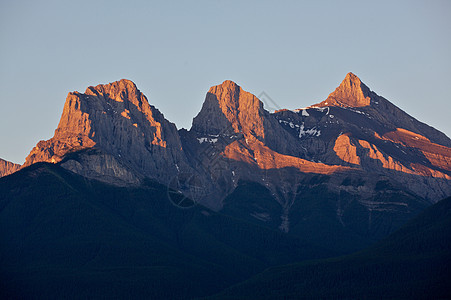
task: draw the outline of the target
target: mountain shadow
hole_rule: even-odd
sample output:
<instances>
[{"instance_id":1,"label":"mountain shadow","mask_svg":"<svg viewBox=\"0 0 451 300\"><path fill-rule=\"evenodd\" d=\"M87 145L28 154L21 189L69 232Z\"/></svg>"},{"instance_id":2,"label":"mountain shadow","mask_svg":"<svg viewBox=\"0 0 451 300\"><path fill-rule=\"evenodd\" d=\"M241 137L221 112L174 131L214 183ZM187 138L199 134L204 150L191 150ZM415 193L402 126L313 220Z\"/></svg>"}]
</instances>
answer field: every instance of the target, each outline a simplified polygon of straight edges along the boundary
<instances>
[{"instance_id":1,"label":"mountain shadow","mask_svg":"<svg viewBox=\"0 0 451 300\"><path fill-rule=\"evenodd\" d=\"M149 179L141 187L117 187L79 176L55 164L36 163L0 180L0 298L104 298L193 298L215 293L271 266L307 259L329 257L335 253L308 244L298 238L242 220L211 211L198 205L186 210L176 206L167 197L184 197L183 195Z\"/></svg>"},{"instance_id":2,"label":"mountain shadow","mask_svg":"<svg viewBox=\"0 0 451 300\"><path fill-rule=\"evenodd\" d=\"M312 261L270 268L249 280L228 289L209 299L327 299L331 298L348 299L447 299L451 297L451 242L449 238L451 234L451 198L447 198L427 209L421 214L384 240L366 250L347 256L330 259Z\"/></svg>"}]
</instances>

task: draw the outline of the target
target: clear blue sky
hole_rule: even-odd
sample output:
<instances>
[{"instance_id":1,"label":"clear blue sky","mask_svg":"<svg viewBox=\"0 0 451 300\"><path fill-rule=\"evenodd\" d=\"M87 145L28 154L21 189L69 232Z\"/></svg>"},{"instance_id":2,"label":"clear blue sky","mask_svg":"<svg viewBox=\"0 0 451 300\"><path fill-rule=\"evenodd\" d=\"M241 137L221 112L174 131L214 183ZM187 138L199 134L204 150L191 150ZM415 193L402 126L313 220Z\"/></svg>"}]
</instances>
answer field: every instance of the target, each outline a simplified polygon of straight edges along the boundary
<instances>
[{"instance_id":1,"label":"clear blue sky","mask_svg":"<svg viewBox=\"0 0 451 300\"><path fill-rule=\"evenodd\" d=\"M0 136L0 157L20 164L39 140L51 138L59 120L67 93L75 90L83 92L88 86L115 81L124 78L133 80L155 106L171 121L182 127L189 128L193 118L200 109L209 87L228 79L235 81L245 89L257 95L264 91L281 107L292 109L303 107L324 100L350 71L359 76L369 87L418 119L450 135L451 91L451 1L438 1L281 1L179 1L39 1L1 0L0 5L0 93L1 101Z\"/></svg>"}]
</instances>

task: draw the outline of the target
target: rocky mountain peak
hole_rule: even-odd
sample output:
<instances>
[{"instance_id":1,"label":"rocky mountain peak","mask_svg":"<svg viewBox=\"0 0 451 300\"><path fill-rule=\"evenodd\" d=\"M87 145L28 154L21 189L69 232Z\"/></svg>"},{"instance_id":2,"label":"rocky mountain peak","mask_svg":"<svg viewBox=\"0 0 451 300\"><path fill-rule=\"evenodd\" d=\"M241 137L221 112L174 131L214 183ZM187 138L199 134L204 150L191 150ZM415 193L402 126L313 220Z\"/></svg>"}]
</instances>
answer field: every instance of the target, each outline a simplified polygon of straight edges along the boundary
<instances>
[{"instance_id":1,"label":"rocky mountain peak","mask_svg":"<svg viewBox=\"0 0 451 300\"><path fill-rule=\"evenodd\" d=\"M350 72L346 76L339 86L330 94L326 100L314 106L321 107L329 106L352 107L365 107L370 105L371 101L370 95L371 91L356 75Z\"/></svg>"},{"instance_id":2,"label":"rocky mountain peak","mask_svg":"<svg viewBox=\"0 0 451 300\"><path fill-rule=\"evenodd\" d=\"M158 174L159 179L166 180L177 172L177 168L182 168L186 165L184 156L181 149L181 142L175 125L164 118L163 114L157 109L150 105L146 97L141 93L133 82L123 79L112 83L88 87L85 93L73 92L68 94L60 121L53 138L47 141L41 141L31 152L26 160L25 166L41 161L57 163L61 161L66 154L85 149L95 148L101 152L88 152L95 153L96 160L102 159L105 163L106 168L112 169L112 161L116 160L126 165L126 168L134 170L139 174L152 177L157 169L167 169L166 174ZM89 167L89 162L82 167ZM70 170L77 170L72 165ZM77 171L85 175L84 171ZM119 168L115 161L114 166ZM124 174L124 170L119 171Z\"/></svg>"},{"instance_id":3,"label":"rocky mountain peak","mask_svg":"<svg viewBox=\"0 0 451 300\"><path fill-rule=\"evenodd\" d=\"M144 97L133 82L127 79L122 79L113 83L105 84L100 84L96 86L91 86L86 89L85 94L86 95L98 97L103 96L118 102L129 101L135 104L135 105L144 103L142 98Z\"/></svg>"},{"instance_id":4,"label":"rocky mountain peak","mask_svg":"<svg viewBox=\"0 0 451 300\"><path fill-rule=\"evenodd\" d=\"M262 117L265 113L262 102L252 94L243 90L241 87L232 81L226 79L222 84L211 87L207 94L202 108L198 115L193 120L192 131L210 134L216 134L229 129L235 133L242 132L253 132L256 136L264 138L263 125L263 119Z\"/></svg>"}]
</instances>

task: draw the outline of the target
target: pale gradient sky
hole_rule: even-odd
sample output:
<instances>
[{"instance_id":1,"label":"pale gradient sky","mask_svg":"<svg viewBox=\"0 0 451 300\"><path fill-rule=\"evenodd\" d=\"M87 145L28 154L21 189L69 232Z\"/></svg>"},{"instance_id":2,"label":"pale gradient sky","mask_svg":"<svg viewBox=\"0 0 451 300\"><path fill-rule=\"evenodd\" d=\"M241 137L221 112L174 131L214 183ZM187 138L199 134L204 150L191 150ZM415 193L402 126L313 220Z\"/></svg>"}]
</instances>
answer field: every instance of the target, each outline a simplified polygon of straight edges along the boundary
<instances>
[{"instance_id":1,"label":"pale gradient sky","mask_svg":"<svg viewBox=\"0 0 451 300\"><path fill-rule=\"evenodd\" d=\"M325 99L351 70L373 90L418 119L450 135L451 88L451 1L281 1L185 1L38 1L0 0L0 93L1 101L0 136L0 157L21 164L26 156L39 140L51 138L60 118L67 93L75 90L83 92L88 86L111 82L124 78L134 81L151 103L180 128L189 128L193 117L199 112L208 88L230 78L246 90L257 95L264 91L282 108L294 109L307 106Z\"/></svg>"}]
</instances>

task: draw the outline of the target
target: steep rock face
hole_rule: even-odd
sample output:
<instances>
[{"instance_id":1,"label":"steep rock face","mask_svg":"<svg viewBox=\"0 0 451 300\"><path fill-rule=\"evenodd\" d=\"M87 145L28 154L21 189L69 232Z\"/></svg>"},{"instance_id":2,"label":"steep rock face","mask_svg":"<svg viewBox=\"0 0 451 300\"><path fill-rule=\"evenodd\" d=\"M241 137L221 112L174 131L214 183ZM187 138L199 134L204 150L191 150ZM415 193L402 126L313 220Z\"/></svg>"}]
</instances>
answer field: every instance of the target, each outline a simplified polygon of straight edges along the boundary
<instances>
[{"instance_id":1,"label":"steep rock face","mask_svg":"<svg viewBox=\"0 0 451 300\"><path fill-rule=\"evenodd\" d=\"M19 169L20 167L20 165L4 160L0 158L0 177L6 176L13 173Z\"/></svg>"},{"instance_id":2,"label":"steep rock face","mask_svg":"<svg viewBox=\"0 0 451 300\"><path fill-rule=\"evenodd\" d=\"M114 156L93 148L67 154L60 163L61 166L76 173L85 177L107 182L118 186L139 185L144 176L129 167Z\"/></svg>"},{"instance_id":3,"label":"steep rock face","mask_svg":"<svg viewBox=\"0 0 451 300\"><path fill-rule=\"evenodd\" d=\"M263 107L263 103L254 95L244 90L234 82L227 80L221 84L210 88L202 108L198 115L193 120L192 127L190 131L195 133L199 138L210 136L238 134L247 139L255 139L282 153L298 154L298 150L292 147L292 137L283 130L282 131L277 121Z\"/></svg>"},{"instance_id":4,"label":"steep rock face","mask_svg":"<svg viewBox=\"0 0 451 300\"><path fill-rule=\"evenodd\" d=\"M360 159L356 152L356 146L352 144L350 139L348 135L347 134L343 134L338 137L335 142L333 150L337 155L343 162L347 162L354 165L360 165Z\"/></svg>"},{"instance_id":5,"label":"steep rock face","mask_svg":"<svg viewBox=\"0 0 451 300\"><path fill-rule=\"evenodd\" d=\"M84 94L76 92L70 93L66 100L62 116L53 138L47 141L41 141L31 152L27 158L24 167L39 161L58 163L66 154L86 149L95 148L117 161L116 166L123 165L130 169L116 174L126 182L130 182L130 176L126 175L131 171L138 174L155 178L163 182L167 182L178 173L178 168L187 168L187 163L181 148L181 143L175 125L166 120L158 110L149 104L147 99L137 88L134 83L128 80L121 80L113 83L87 88ZM84 175L89 174L88 169L92 166L94 173L102 174L108 174L110 165L105 163L84 164ZM81 170L66 162L66 166L75 172ZM92 162L92 157L83 161ZM109 174L104 180L109 181Z\"/></svg>"}]
</instances>

